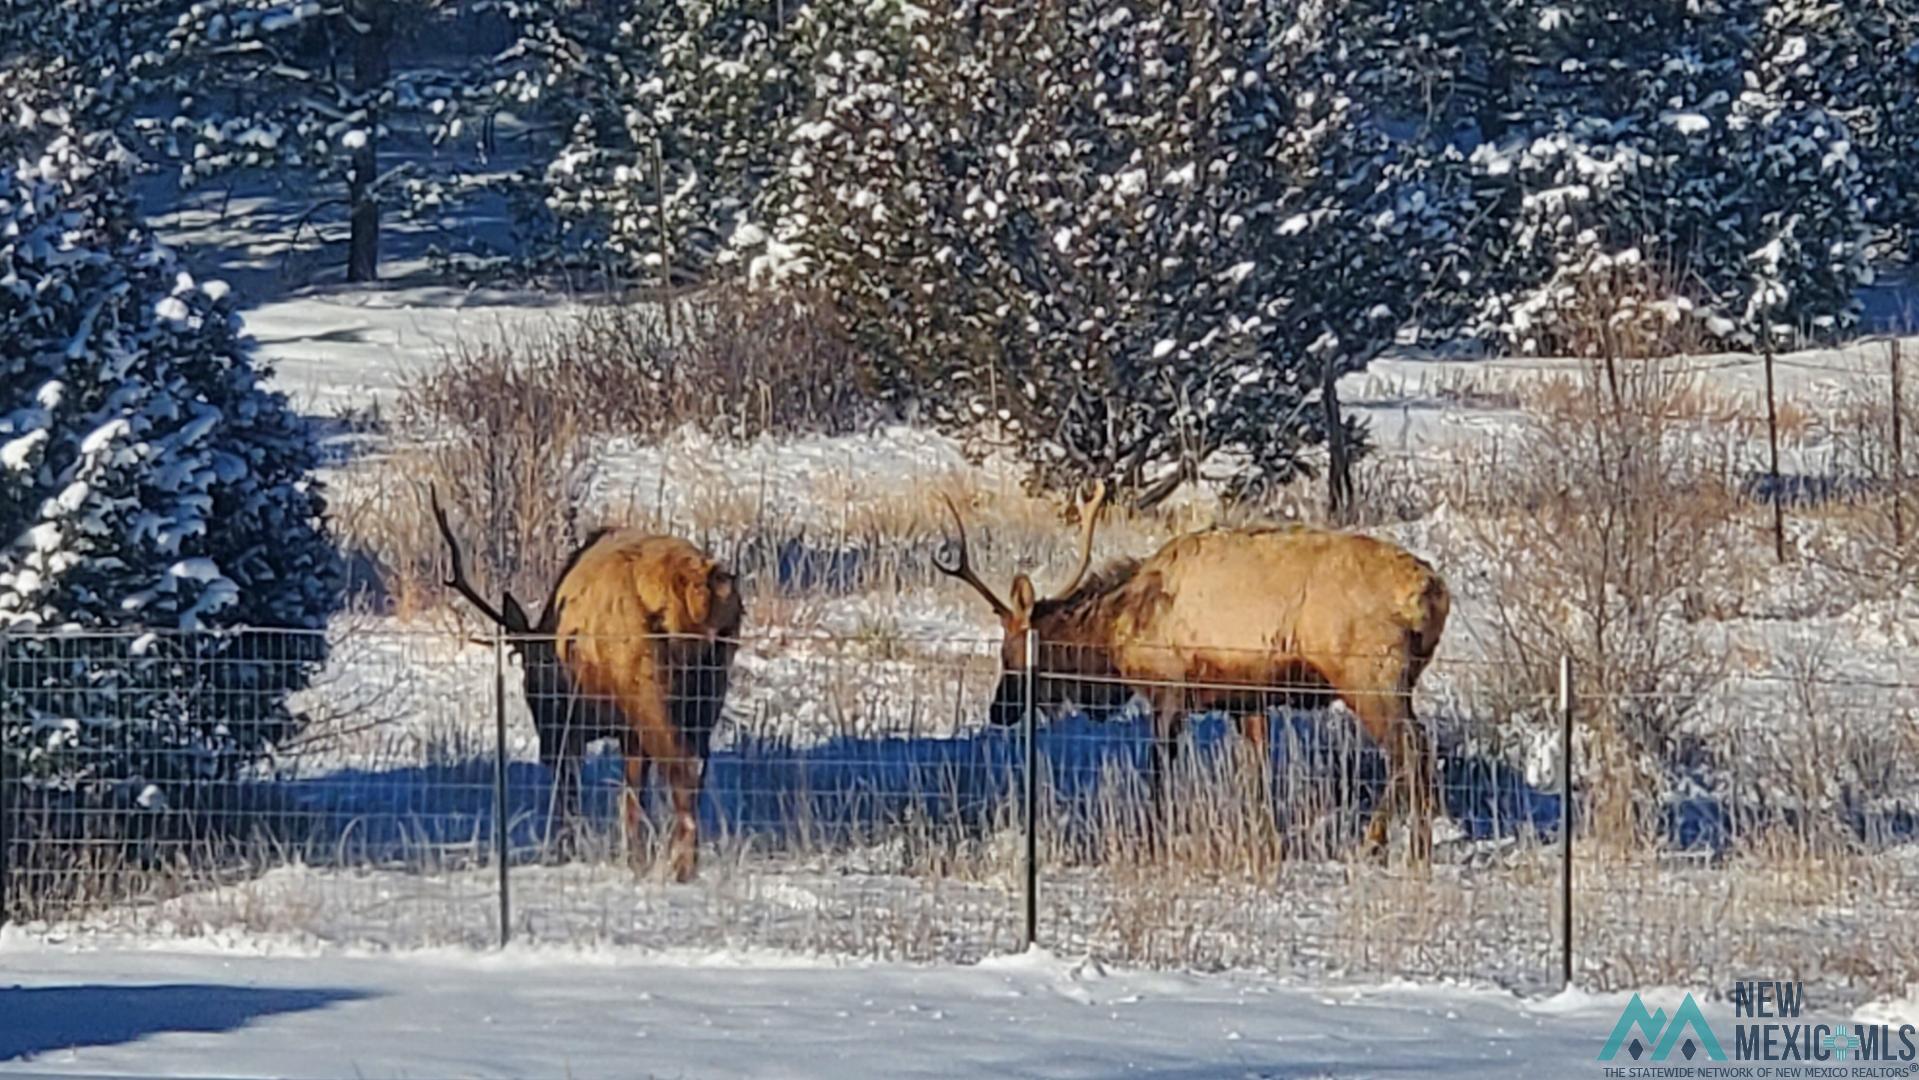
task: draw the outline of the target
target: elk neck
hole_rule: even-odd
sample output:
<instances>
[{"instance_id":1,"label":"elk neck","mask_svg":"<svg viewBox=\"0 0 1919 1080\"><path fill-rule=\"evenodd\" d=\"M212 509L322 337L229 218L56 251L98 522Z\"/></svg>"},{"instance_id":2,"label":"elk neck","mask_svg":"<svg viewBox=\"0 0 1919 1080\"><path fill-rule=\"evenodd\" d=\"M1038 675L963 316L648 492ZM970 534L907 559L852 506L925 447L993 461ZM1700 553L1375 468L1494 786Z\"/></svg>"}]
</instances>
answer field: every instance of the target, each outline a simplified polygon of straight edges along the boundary
<instances>
[{"instance_id":1,"label":"elk neck","mask_svg":"<svg viewBox=\"0 0 1919 1080\"><path fill-rule=\"evenodd\" d=\"M1107 674L1112 670L1111 654L1119 627L1136 620L1142 602L1148 600L1141 592L1138 560L1116 560L1087 577L1072 593L1041 601L1034 606L1030 624L1038 631L1042 646L1051 656L1050 669L1071 669L1081 674Z\"/></svg>"}]
</instances>

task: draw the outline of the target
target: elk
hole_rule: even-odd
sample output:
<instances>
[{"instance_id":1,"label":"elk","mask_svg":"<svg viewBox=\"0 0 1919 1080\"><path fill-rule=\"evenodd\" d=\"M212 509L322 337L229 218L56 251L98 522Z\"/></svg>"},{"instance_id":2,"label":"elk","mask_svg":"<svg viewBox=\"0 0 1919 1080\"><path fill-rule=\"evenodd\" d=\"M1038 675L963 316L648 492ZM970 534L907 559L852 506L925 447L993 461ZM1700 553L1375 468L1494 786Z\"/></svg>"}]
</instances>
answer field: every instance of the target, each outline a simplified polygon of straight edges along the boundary
<instances>
[{"instance_id":1,"label":"elk","mask_svg":"<svg viewBox=\"0 0 1919 1080\"><path fill-rule=\"evenodd\" d=\"M668 854L675 881L686 882L695 874L697 855L697 808L712 732L722 710L744 611L735 576L690 542L621 527L597 529L568 557L536 624L507 589L497 610L468 583L460 548L435 491L430 491L433 514L450 553L446 583L505 632L523 667L524 696L535 723L542 763L555 772L554 802L563 816L571 816L579 806L579 764L587 743L603 738L618 739L624 759L623 811L629 845L638 851L646 767L650 764L669 786L674 819Z\"/></svg>"},{"instance_id":2,"label":"elk","mask_svg":"<svg viewBox=\"0 0 1919 1080\"><path fill-rule=\"evenodd\" d=\"M1050 598L1037 598L1031 578L1019 574L1004 601L972 570L964 521L950 498L945 499L957 532L950 559L934 558L938 570L969 585L989 604L1003 626L1001 676L989 718L998 725L1017 723L1025 712L1026 637L1030 627L1039 635L1036 708L1054 706L1071 693L1082 705L1119 706L1136 688L1153 708L1155 744L1147 778L1155 812L1164 817L1164 775L1176 758L1184 715L1193 708L1229 709L1263 770L1268 759L1265 705L1276 693L1295 707L1322 707L1337 697L1353 711L1366 735L1388 755L1389 784L1367 827L1366 850L1380 855L1401 798L1412 805L1410 859L1420 865L1431 859L1432 810L1437 801L1430 741L1413 714L1410 694L1436 651L1451 606L1448 588L1430 565L1396 545L1364 535L1296 526L1211 529L1178 536L1145 559L1121 559L1089 575L1094 532L1106 489L1098 483L1080 505L1082 533L1077 567L1067 585Z\"/></svg>"}]
</instances>

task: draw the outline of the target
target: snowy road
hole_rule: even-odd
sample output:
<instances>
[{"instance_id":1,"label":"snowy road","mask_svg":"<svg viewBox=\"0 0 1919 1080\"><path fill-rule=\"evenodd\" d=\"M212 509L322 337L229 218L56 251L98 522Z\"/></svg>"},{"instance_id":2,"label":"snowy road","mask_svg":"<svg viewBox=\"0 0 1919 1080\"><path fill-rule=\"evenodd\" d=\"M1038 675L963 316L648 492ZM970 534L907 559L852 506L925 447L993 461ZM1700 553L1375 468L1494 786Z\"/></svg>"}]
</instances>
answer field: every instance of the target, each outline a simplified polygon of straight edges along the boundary
<instances>
[{"instance_id":1,"label":"snowy road","mask_svg":"<svg viewBox=\"0 0 1919 1080\"><path fill-rule=\"evenodd\" d=\"M764 957L512 952L492 956L443 952L387 956L273 955L218 950L74 949L12 937L0 950L0 1076L586 1077L1158 1077L1420 1078L1600 1076L1595 1056L1621 1008L1612 997L1526 1001L1498 992L1440 987L1306 988L1253 977L1117 973L1040 954L963 967L838 964Z\"/></svg>"}]
</instances>

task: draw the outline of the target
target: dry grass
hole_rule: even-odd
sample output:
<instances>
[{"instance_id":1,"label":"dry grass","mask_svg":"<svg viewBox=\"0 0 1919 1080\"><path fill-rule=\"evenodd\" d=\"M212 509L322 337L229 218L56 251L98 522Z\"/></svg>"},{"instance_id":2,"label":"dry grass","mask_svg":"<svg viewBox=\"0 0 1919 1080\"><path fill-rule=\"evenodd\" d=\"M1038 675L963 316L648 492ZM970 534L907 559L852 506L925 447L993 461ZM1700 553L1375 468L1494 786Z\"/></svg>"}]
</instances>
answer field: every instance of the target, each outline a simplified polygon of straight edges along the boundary
<instances>
[{"instance_id":1,"label":"dry grass","mask_svg":"<svg viewBox=\"0 0 1919 1080\"><path fill-rule=\"evenodd\" d=\"M1836 499L1795 513L1816 516L1819 522L1809 546L1809 557L1853 583L1860 595L1893 595L1913 580L1913 568L1919 565L1919 486L1913 483L1914 423L1919 417L1919 354L1907 357L1898 400L1893 398L1889 376L1882 393L1864 393L1845 404L1827 424L1838 451L1833 470L1854 483ZM1896 411L1901 431L1895 453L1894 424Z\"/></svg>"},{"instance_id":2,"label":"dry grass","mask_svg":"<svg viewBox=\"0 0 1919 1080\"><path fill-rule=\"evenodd\" d=\"M1608 260L1602 265L1589 266L1564 286L1548 309L1534 318L1529 353L1601 359L1611 373L1612 362L1702 354L1716 351L1718 344L1705 325L1704 315L1687 299L1689 270L1679 263L1653 264L1635 260Z\"/></svg>"},{"instance_id":3,"label":"dry grass","mask_svg":"<svg viewBox=\"0 0 1919 1080\"><path fill-rule=\"evenodd\" d=\"M1500 553L1480 587L1490 603L1492 625L1481 628L1489 653L1535 695L1554 686L1560 657L1573 657L1588 724L1585 756L1603 811L1595 830L1610 841L1636 847L1650 835L1666 763L1678 753L1679 727L1695 701L1726 673L1727 661L1709 627L1733 614L1724 604L1753 591L1757 549L1749 509L1740 503L1721 455L1701 449L1682 425L1699 415L1696 381L1644 360L1609 374L1592 364L1581 392L1556 379L1525 404L1527 421L1516 443L1466 459L1460 494L1472 499L1463 530L1483 551ZM1508 702L1506 712L1524 712L1530 702Z\"/></svg>"},{"instance_id":4,"label":"dry grass","mask_svg":"<svg viewBox=\"0 0 1919 1080\"><path fill-rule=\"evenodd\" d=\"M872 419L852 358L836 332L801 299L721 291L700 304L692 333L671 339L649 308L592 307L574 321L526 333L502 343L458 345L438 366L405 382L393 422L395 446L384 454L360 460L335 481L333 526L361 565L360 599L405 618L417 617L442 599L443 546L427 509L426 489L435 485L455 517L476 582L486 592L509 587L523 602L538 603L565 558L591 525L580 518L602 440L616 436L655 440L688 428L727 439L855 429ZM700 494L690 507L694 532L713 536L763 518L764 493L718 475L710 485L688 484ZM629 524L654 524L636 496L613 515Z\"/></svg>"}]
</instances>

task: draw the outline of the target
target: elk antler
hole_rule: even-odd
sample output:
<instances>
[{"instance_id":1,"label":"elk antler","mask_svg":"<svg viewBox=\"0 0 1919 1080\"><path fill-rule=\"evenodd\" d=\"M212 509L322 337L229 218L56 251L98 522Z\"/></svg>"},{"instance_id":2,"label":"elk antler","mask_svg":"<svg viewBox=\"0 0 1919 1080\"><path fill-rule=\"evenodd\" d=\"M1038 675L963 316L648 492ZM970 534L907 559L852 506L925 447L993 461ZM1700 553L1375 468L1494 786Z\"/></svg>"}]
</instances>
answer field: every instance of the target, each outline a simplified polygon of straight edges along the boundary
<instances>
[{"instance_id":1,"label":"elk antler","mask_svg":"<svg viewBox=\"0 0 1919 1080\"><path fill-rule=\"evenodd\" d=\"M935 554L933 561L936 568L946 575L954 577L972 586L991 606L996 615L1005 618L1011 614L1010 609L976 574L970 564L968 538L960 513L951 498L942 492L941 497L945 502L953 518L957 533L956 557L950 565Z\"/></svg>"},{"instance_id":2,"label":"elk antler","mask_svg":"<svg viewBox=\"0 0 1919 1080\"><path fill-rule=\"evenodd\" d=\"M429 484L429 491L431 508L441 534L449 549L450 576L442 583L454 589L496 624L509 629L507 620L472 587L466 577L461 550L449 523L447 516L437 496L437 486Z\"/></svg>"},{"instance_id":3,"label":"elk antler","mask_svg":"<svg viewBox=\"0 0 1919 1080\"><path fill-rule=\"evenodd\" d=\"M1082 529L1080 554L1077 569L1071 581L1054 595L1061 597L1071 594L1082 582L1090 566L1093 542L1098 515L1103 507L1107 491L1104 480L1095 480L1090 493L1078 502Z\"/></svg>"}]
</instances>

